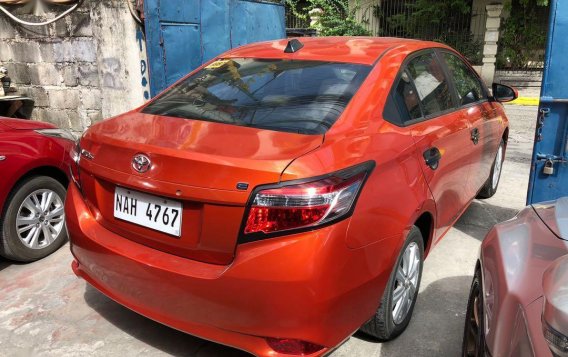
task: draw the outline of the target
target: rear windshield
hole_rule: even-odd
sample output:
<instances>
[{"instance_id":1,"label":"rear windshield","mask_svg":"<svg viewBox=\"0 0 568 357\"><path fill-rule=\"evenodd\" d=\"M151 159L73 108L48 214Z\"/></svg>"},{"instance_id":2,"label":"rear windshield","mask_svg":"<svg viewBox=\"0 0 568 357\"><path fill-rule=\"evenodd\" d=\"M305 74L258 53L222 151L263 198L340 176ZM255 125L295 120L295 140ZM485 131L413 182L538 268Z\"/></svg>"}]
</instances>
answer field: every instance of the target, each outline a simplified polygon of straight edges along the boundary
<instances>
[{"instance_id":1,"label":"rear windshield","mask_svg":"<svg viewBox=\"0 0 568 357\"><path fill-rule=\"evenodd\" d=\"M248 59L217 60L174 86L143 109L144 113L225 123L258 128L307 134L323 134L331 127L343 111L370 71L371 67L366 65L317 61Z\"/></svg>"}]
</instances>

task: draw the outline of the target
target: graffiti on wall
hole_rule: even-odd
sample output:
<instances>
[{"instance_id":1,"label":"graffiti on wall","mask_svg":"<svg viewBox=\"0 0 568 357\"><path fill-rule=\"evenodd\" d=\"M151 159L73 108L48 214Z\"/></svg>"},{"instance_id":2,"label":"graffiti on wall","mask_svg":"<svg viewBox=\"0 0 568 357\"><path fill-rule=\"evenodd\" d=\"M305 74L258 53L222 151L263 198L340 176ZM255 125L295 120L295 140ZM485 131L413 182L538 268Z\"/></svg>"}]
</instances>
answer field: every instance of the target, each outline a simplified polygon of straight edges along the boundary
<instances>
[{"instance_id":1,"label":"graffiti on wall","mask_svg":"<svg viewBox=\"0 0 568 357\"><path fill-rule=\"evenodd\" d=\"M136 38L139 45L140 57L140 71L142 79L141 80L141 84L143 88L143 96L145 101L150 100L150 95L148 77L148 69L146 55L144 35L139 27L136 33Z\"/></svg>"}]
</instances>

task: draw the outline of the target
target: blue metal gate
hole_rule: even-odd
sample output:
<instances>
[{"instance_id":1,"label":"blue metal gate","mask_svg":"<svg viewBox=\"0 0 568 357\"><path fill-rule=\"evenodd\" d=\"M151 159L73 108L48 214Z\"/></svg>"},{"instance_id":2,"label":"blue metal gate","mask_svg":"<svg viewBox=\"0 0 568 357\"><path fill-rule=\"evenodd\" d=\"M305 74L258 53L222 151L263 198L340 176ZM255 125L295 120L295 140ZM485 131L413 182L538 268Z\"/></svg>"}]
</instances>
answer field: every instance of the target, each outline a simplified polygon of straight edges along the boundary
<instances>
[{"instance_id":1,"label":"blue metal gate","mask_svg":"<svg viewBox=\"0 0 568 357\"><path fill-rule=\"evenodd\" d=\"M253 42L285 38L284 4L280 3L260 1L244 0L145 0L144 5L148 61L150 65L150 86L152 97L171 84L203 63L231 48Z\"/></svg>"},{"instance_id":2,"label":"blue metal gate","mask_svg":"<svg viewBox=\"0 0 568 357\"><path fill-rule=\"evenodd\" d=\"M532 161L527 203L533 203L556 199L562 196L568 196L568 164L566 160L568 152L567 144L568 124L568 82L565 78L568 67L568 61L565 56L568 48L568 1L562 0L552 0L550 8L551 12L550 17L543 79Z\"/></svg>"}]
</instances>

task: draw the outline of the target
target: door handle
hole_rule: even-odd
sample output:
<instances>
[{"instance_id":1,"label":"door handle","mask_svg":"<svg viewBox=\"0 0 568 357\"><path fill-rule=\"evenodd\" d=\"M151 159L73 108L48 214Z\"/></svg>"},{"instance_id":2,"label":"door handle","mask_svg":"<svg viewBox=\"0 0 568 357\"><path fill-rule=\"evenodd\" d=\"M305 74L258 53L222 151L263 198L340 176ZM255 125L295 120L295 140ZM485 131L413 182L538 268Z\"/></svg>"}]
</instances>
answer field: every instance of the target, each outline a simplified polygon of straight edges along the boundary
<instances>
[{"instance_id":1,"label":"door handle","mask_svg":"<svg viewBox=\"0 0 568 357\"><path fill-rule=\"evenodd\" d=\"M6 158L6 156L2 155L0 155L0 161L4 161Z\"/></svg>"},{"instance_id":2,"label":"door handle","mask_svg":"<svg viewBox=\"0 0 568 357\"><path fill-rule=\"evenodd\" d=\"M432 170L436 170L438 168L440 159L442 158L442 155L438 148L434 147L427 149L423 154L423 156L425 160L426 165L430 167Z\"/></svg>"},{"instance_id":3,"label":"door handle","mask_svg":"<svg viewBox=\"0 0 568 357\"><path fill-rule=\"evenodd\" d=\"M471 139L474 144L474 145L478 144L480 135L479 130L478 128L473 128L471 131Z\"/></svg>"}]
</instances>

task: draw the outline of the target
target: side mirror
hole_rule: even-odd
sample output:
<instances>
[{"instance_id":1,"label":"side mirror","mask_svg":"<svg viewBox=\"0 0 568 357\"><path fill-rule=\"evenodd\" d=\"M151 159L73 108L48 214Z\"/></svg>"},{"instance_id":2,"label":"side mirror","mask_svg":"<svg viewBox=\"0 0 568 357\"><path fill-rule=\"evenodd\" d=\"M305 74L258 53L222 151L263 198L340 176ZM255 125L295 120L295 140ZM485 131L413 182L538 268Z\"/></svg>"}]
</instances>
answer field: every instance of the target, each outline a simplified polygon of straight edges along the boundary
<instances>
[{"instance_id":1,"label":"side mirror","mask_svg":"<svg viewBox=\"0 0 568 357\"><path fill-rule=\"evenodd\" d=\"M501 102L509 102L514 100L518 98L518 94L517 90L509 86L497 83L493 83L492 86L493 93L493 97L496 101Z\"/></svg>"},{"instance_id":2,"label":"side mirror","mask_svg":"<svg viewBox=\"0 0 568 357\"><path fill-rule=\"evenodd\" d=\"M552 263L543 274L543 290L545 299L542 319L544 336L554 356L558 356L563 357L568 356L568 256L563 256Z\"/></svg>"}]
</instances>

